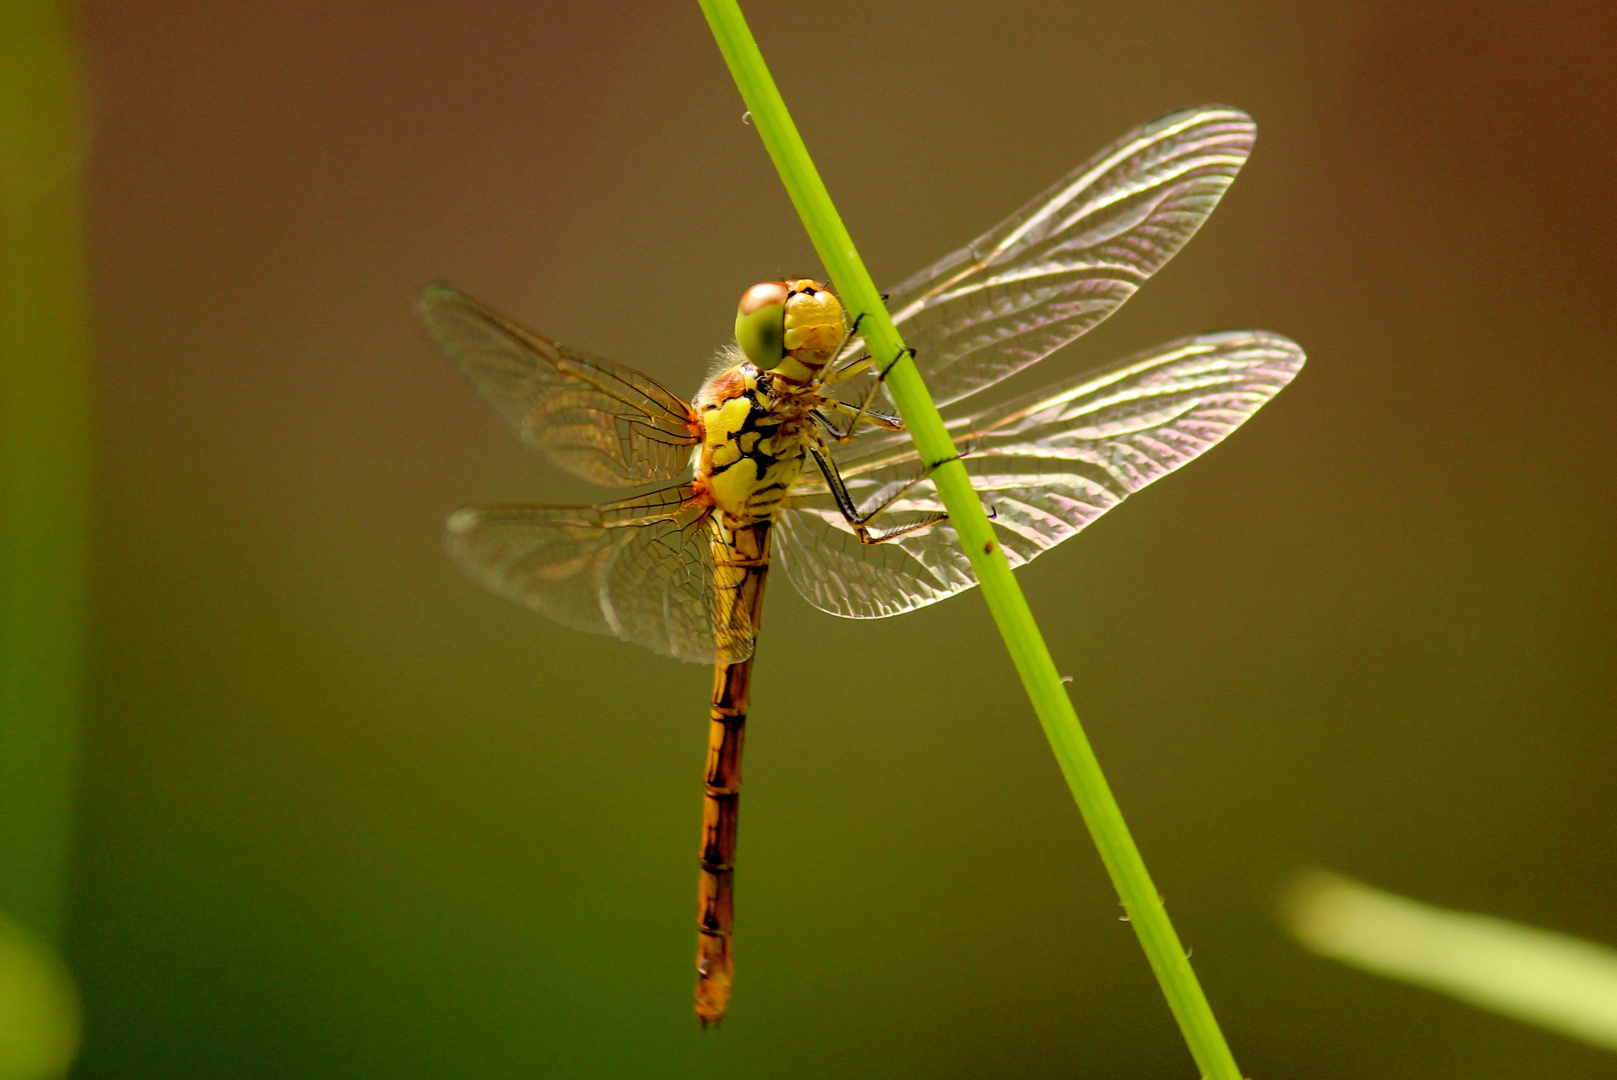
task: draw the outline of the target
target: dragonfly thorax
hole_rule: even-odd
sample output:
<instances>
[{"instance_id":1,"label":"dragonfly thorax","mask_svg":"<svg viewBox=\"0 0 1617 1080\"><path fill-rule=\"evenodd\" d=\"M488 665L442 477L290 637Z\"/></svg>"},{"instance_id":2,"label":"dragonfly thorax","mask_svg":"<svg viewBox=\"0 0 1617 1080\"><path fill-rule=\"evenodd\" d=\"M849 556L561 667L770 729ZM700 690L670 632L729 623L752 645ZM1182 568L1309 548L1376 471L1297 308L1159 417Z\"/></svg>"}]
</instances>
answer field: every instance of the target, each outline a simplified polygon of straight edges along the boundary
<instances>
[{"instance_id":1,"label":"dragonfly thorax","mask_svg":"<svg viewBox=\"0 0 1617 1080\"><path fill-rule=\"evenodd\" d=\"M738 524L770 517L800 473L807 446L808 408L791 386L783 386L773 373L762 371L748 360L721 371L705 382L693 406L701 425L702 442L697 456L695 483L705 488L714 506Z\"/></svg>"}]
</instances>

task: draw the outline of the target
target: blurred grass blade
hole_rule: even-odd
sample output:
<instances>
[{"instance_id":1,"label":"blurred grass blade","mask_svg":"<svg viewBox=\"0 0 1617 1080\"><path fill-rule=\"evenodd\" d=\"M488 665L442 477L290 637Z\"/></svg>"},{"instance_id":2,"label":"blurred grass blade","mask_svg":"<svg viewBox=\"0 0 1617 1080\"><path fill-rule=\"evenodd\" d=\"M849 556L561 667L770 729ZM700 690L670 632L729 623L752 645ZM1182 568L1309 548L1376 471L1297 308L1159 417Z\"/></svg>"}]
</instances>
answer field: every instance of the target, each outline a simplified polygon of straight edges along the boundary
<instances>
[{"instance_id":1,"label":"blurred grass blade","mask_svg":"<svg viewBox=\"0 0 1617 1080\"><path fill-rule=\"evenodd\" d=\"M61 915L81 666L84 557L90 464L89 354L80 201L80 171L84 150L72 25L65 6L44 0L13 0L0 5L0 907L45 937L55 936Z\"/></svg>"},{"instance_id":2,"label":"blurred grass blade","mask_svg":"<svg viewBox=\"0 0 1617 1080\"><path fill-rule=\"evenodd\" d=\"M11 918L0 914L0 1080L53 1080L66 1075L76 1053L80 1028L80 1014L77 996L66 969L50 949Z\"/></svg>"},{"instance_id":3,"label":"blurred grass blade","mask_svg":"<svg viewBox=\"0 0 1617 1080\"><path fill-rule=\"evenodd\" d=\"M1487 916L1431 906L1332 874L1312 873L1299 878L1284 901L1283 914L1291 930L1309 949L1368 971L1445 993L1468 1003L1617 1052L1617 950L1600 944Z\"/></svg>"}]
</instances>

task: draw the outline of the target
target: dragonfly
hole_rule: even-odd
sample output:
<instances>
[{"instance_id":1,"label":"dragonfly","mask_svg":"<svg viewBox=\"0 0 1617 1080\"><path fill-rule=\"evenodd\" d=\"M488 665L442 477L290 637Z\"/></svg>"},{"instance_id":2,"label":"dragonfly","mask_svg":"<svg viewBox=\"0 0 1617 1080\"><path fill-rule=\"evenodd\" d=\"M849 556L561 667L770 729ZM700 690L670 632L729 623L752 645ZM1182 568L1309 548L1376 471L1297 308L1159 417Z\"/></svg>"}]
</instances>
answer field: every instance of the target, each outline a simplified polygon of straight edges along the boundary
<instances>
[{"instance_id":1,"label":"dragonfly","mask_svg":"<svg viewBox=\"0 0 1617 1080\"><path fill-rule=\"evenodd\" d=\"M640 372L533 333L447 284L428 285L417 306L429 336L522 439L560 469L599 486L653 489L595 506L495 505L459 509L448 519L447 544L453 559L473 580L568 627L620 638L678 660L714 665L699 872L696 1011L704 1028L724 1019L734 979L733 895L742 745L766 579L773 564L820 610L848 618L880 618L933 604L977 584L935 486L882 389L888 358L873 358L833 289L807 278L759 283L742 294L731 342L690 402ZM1101 323L1190 240L1251 152L1256 128L1249 115L1214 105L1176 113L1140 127L1078 167L999 225L891 290L887 305L944 417L1009 562L1018 567L1076 533L1131 494L1198 456L1237 428L1298 373L1305 353L1288 338L1258 330L1195 335L994 404L974 408L971 401Z\"/></svg>"}]
</instances>

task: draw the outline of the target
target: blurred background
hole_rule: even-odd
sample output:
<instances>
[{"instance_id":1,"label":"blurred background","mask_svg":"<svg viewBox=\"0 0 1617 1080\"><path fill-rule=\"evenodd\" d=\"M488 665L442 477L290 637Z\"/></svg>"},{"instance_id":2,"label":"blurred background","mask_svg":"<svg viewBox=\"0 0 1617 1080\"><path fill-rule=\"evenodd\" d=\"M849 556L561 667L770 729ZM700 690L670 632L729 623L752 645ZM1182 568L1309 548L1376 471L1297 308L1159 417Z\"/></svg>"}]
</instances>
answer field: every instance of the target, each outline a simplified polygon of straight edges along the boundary
<instances>
[{"instance_id":1,"label":"blurred background","mask_svg":"<svg viewBox=\"0 0 1617 1080\"><path fill-rule=\"evenodd\" d=\"M739 856L736 999L721 1031L699 1032L689 1004L707 671L553 625L458 578L440 547L444 515L464 502L596 499L524 450L422 340L409 307L422 282L443 276L548 333L693 392L753 280L820 271L694 4L91 3L79 13L89 102L88 231L99 406L86 685L65 950L86 1002L82 1077L1190 1077L1192 1067L977 594L882 623L836 621L774 583L755 684ZM1291 335L1311 356L1299 379L1226 443L1021 573L1025 589L1244 1071L1255 1077L1610 1077L1610 1055L1307 955L1278 927L1275 897L1295 871L1324 866L1421 899L1617 943L1613 412L1617 410L1617 10L1609 3L1172 2L792 4L755 0L745 10L877 282L895 282L983 230L1126 129L1180 107L1225 101L1259 119L1257 152L1202 233L1124 311L1040 368L1049 379L1188 333L1249 326Z\"/></svg>"}]
</instances>

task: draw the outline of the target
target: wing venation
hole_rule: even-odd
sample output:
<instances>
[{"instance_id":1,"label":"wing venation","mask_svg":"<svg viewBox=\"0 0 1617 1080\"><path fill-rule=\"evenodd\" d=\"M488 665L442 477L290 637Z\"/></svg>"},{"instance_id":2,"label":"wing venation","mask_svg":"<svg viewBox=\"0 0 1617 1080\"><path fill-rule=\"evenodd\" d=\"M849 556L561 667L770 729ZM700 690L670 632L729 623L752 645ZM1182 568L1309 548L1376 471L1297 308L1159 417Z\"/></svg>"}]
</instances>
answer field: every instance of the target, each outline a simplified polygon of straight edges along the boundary
<instances>
[{"instance_id":1,"label":"wing venation","mask_svg":"<svg viewBox=\"0 0 1617 1080\"><path fill-rule=\"evenodd\" d=\"M1072 536L1134 492L1192 460L1232 432L1293 378L1304 362L1304 352L1286 337L1260 332L1232 332L1185 339L976 414L947 421L957 445L968 451L963 463L991 516L1002 549L1015 567ZM882 545L863 545L847 526L821 478L803 476L779 516L779 556L789 578L810 602L833 614L858 618L882 617L929 604L975 585L975 576L952 528L945 523ZM859 454L839 463L851 494L861 505L874 506L917 476L921 465L905 433L886 433L862 443ZM906 494L878 524L886 528L920 520L944 510L934 484L925 480Z\"/></svg>"},{"instance_id":2,"label":"wing venation","mask_svg":"<svg viewBox=\"0 0 1617 1080\"><path fill-rule=\"evenodd\" d=\"M889 296L888 307L939 406L963 399L1032 364L1095 326L1123 303L1192 237L1226 190L1250 152L1256 128L1249 116L1237 110L1215 106L1175 113L1137 129L1072 172L992 230L899 285ZM857 338L849 349L864 348Z\"/></svg>"},{"instance_id":3,"label":"wing venation","mask_svg":"<svg viewBox=\"0 0 1617 1080\"><path fill-rule=\"evenodd\" d=\"M616 637L677 659L703 664L738 662L752 653L751 629L734 627L735 614L727 612L723 648L717 644L709 508L689 483L597 507L499 505L461 509L448 520L447 547L458 566L476 582L569 627Z\"/></svg>"},{"instance_id":4,"label":"wing venation","mask_svg":"<svg viewBox=\"0 0 1617 1080\"><path fill-rule=\"evenodd\" d=\"M426 286L416 306L430 337L526 444L544 452L553 464L585 480L608 486L631 486L670 480L684 472L698 438L690 405L652 379L629 368L577 351L524 328L446 284Z\"/></svg>"}]
</instances>

